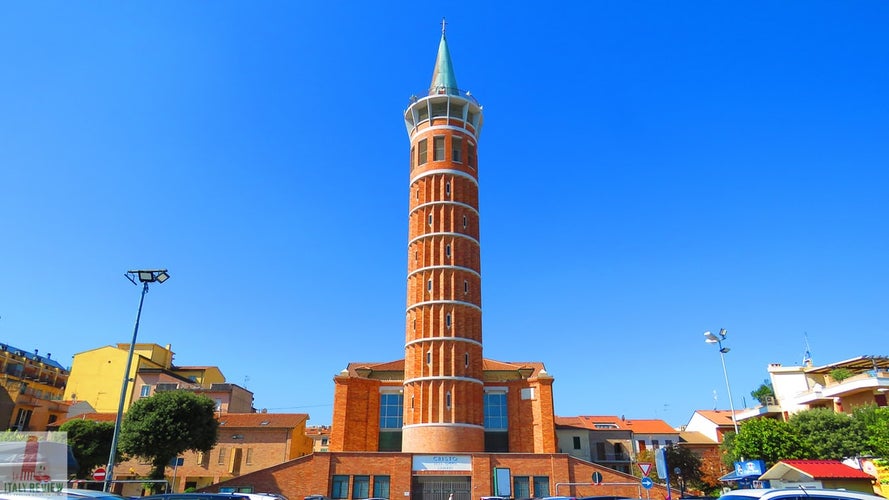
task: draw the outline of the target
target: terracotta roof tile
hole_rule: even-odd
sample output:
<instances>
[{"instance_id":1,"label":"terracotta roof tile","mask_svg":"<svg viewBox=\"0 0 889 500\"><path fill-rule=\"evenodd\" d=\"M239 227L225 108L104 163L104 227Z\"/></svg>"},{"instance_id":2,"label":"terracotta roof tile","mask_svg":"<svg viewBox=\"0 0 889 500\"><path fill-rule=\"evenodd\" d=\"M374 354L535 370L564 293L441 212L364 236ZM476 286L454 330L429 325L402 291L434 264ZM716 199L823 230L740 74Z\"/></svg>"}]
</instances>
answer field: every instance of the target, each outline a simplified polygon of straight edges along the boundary
<instances>
[{"instance_id":1,"label":"terracotta roof tile","mask_svg":"<svg viewBox=\"0 0 889 500\"><path fill-rule=\"evenodd\" d=\"M722 426L732 426L733 424L732 412L729 410L697 410L696 413L711 421L712 422Z\"/></svg>"},{"instance_id":2,"label":"terracotta roof tile","mask_svg":"<svg viewBox=\"0 0 889 500\"><path fill-rule=\"evenodd\" d=\"M222 413L218 418L221 428L249 428L253 427L282 428L295 428L308 419L308 414L297 413L291 414L267 413Z\"/></svg>"},{"instance_id":3,"label":"terracotta roof tile","mask_svg":"<svg viewBox=\"0 0 889 500\"><path fill-rule=\"evenodd\" d=\"M645 434L679 434L679 432L663 420L655 419L633 419L628 421L634 433Z\"/></svg>"},{"instance_id":4,"label":"terracotta roof tile","mask_svg":"<svg viewBox=\"0 0 889 500\"><path fill-rule=\"evenodd\" d=\"M862 471L848 466L839 461L831 460L782 460L781 463L800 471L810 476L814 479L873 479L873 476Z\"/></svg>"},{"instance_id":5,"label":"terracotta roof tile","mask_svg":"<svg viewBox=\"0 0 889 500\"><path fill-rule=\"evenodd\" d=\"M72 420L89 420L99 422L115 422L117 413L86 413L63 419L52 424L60 426L65 423Z\"/></svg>"}]
</instances>

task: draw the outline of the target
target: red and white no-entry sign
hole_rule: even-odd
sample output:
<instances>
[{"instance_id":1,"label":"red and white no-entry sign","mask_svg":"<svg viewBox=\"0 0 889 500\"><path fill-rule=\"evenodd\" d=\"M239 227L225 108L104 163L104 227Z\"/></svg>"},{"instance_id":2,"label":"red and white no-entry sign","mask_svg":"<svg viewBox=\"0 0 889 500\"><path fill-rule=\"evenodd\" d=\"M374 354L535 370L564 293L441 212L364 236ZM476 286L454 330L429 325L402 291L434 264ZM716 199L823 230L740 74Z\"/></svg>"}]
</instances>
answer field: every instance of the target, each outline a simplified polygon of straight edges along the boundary
<instances>
[{"instance_id":1,"label":"red and white no-entry sign","mask_svg":"<svg viewBox=\"0 0 889 500\"><path fill-rule=\"evenodd\" d=\"M92 476L94 480L99 481L104 481L106 477L106 470L103 468L97 468L97 469L93 471Z\"/></svg>"}]
</instances>

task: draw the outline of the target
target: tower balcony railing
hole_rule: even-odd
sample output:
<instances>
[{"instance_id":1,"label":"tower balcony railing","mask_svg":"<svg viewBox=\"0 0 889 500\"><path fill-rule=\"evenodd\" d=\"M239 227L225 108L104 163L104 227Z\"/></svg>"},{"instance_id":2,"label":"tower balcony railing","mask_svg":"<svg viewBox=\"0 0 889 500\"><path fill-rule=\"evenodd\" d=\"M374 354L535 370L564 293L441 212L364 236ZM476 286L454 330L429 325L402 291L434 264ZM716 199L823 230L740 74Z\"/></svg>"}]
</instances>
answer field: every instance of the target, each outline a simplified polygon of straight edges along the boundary
<instances>
[{"instance_id":1,"label":"tower balcony railing","mask_svg":"<svg viewBox=\"0 0 889 500\"><path fill-rule=\"evenodd\" d=\"M428 97L433 97L441 95L452 95L461 97L471 101L478 106L479 104L478 100L473 96L469 90L460 89L452 87L447 87L441 86L427 89L426 91L416 93L411 95L409 99L409 106L421 99Z\"/></svg>"}]
</instances>

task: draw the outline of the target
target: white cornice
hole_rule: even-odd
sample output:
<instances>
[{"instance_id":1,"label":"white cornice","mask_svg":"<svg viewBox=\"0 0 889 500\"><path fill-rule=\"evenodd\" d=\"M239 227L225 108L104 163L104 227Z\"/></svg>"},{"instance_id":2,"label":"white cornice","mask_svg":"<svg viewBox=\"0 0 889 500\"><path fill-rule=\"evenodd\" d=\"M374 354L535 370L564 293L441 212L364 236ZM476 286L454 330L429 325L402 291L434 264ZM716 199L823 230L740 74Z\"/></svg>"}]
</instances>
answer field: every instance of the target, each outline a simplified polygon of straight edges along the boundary
<instances>
[{"instance_id":1,"label":"white cornice","mask_svg":"<svg viewBox=\"0 0 889 500\"><path fill-rule=\"evenodd\" d=\"M463 342L475 345L481 347L482 343L475 340L465 338L461 337L424 337L406 343L405 348L415 344L427 342L440 341Z\"/></svg>"},{"instance_id":2,"label":"white cornice","mask_svg":"<svg viewBox=\"0 0 889 500\"><path fill-rule=\"evenodd\" d=\"M410 306L406 308L406 313L415 308L420 307L427 305L441 305L445 304L456 305L461 305L465 306L481 311L481 307L473 303L464 301L452 300L429 300L431 301L426 301L415 303Z\"/></svg>"},{"instance_id":3,"label":"white cornice","mask_svg":"<svg viewBox=\"0 0 889 500\"><path fill-rule=\"evenodd\" d=\"M462 233L454 232L434 232L430 233L425 233L421 235L415 237L409 241L409 246L415 242L422 239L433 236L453 236L469 240L475 243L480 246L480 242L475 238L466 234Z\"/></svg>"}]
</instances>

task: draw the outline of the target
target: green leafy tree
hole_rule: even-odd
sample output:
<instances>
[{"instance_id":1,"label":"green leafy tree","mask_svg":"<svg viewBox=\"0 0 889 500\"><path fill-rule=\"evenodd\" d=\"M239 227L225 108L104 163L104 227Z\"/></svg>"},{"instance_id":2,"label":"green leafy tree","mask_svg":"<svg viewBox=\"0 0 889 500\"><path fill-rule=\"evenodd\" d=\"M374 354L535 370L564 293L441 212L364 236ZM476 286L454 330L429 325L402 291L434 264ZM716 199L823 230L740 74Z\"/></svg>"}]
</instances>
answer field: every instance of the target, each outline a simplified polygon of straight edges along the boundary
<instances>
[{"instance_id":1,"label":"green leafy tree","mask_svg":"<svg viewBox=\"0 0 889 500\"><path fill-rule=\"evenodd\" d=\"M874 404L857 408L852 413L853 419L859 422L864 426L865 431L865 449L862 451L870 455L881 457L889 458L889 407L878 407Z\"/></svg>"},{"instance_id":2,"label":"green leafy tree","mask_svg":"<svg viewBox=\"0 0 889 500\"><path fill-rule=\"evenodd\" d=\"M674 487L680 488L679 479L677 476L676 469L680 469L678 474L685 483L684 489L690 487L698 490L702 489L702 482L701 459L689 449L684 446L673 445L665 448L665 456L671 482Z\"/></svg>"},{"instance_id":3,"label":"green leafy tree","mask_svg":"<svg viewBox=\"0 0 889 500\"><path fill-rule=\"evenodd\" d=\"M151 397L139 399L128 411L123 422L119 438L119 450L129 455L143 458L151 463L152 468L148 479L160 480L164 478L165 469L172 459L185 451L208 452L217 442L218 422L215 417L215 402L206 396L197 395L191 392L175 390L160 392Z\"/></svg>"},{"instance_id":4,"label":"green leafy tree","mask_svg":"<svg viewBox=\"0 0 889 500\"><path fill-rule=\"evenodd\" d=\"M764 380L760 387L750 393L752 397L756 399L761 404L766 404L766 400L770 397L774 397L774 390L770 381L768 380Z\"/></svg>"},{"instance_id":5,"label":"green leafy tree","mask_svg":"<svg viewBox=\"0 0 889 500\"><path fill-rule=\"evenodd\" d=\"M89 479L92 471L98 466L107 463L110 452L114 429L114 422L100 422L84 419L74 419L64 423L59 430L67 433L67 441L72 453L77 461L78 467L75 476L80 479Z\"/></svg>"},{"instance_id":6,"label":"green leafy tree","mask_svg":"<svg viewBox=\"0 0 889 500\"><path fill-rule=\"evenodd\" d=\"M837 382L840 382L846 379L850 378L856 374L850 370L846 368L835 368L829 372L830 377Z\"/></svg>"},{"instance_id":7,"label":"green leafy tree","mask_svg":"<svg viewBox=\"0 0 889 500\"><path fill-rule=\"evenodd\" d=\"M859 420L853 419L849 414L837 413L829 409L820 408L804 411L793 415L788 422L803 444L803 448L808 452L807 456L800 458L841 460L845 458L859 455L867 448L864 423Z\"/></svg>"},{"instance_id":8,"label":"green leafy tree","mask_svg":"<svg viewBox=\"0 0 889 500\"><path fill-rule=\"evenodd\" d=\"M796 429L787 423L772 419L763 418L749 420L742 424L737 435L727 435L723 445L727 463L730 464L735 461L759 459L765 461L768 468L783 459L790 459L807 458L808 453L804 448L804 444L796 433Z\"/></svg>"}]
</instances>

